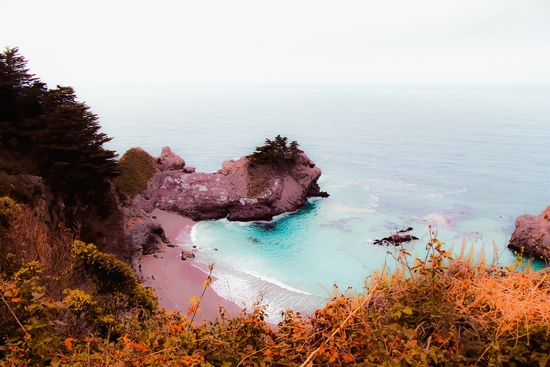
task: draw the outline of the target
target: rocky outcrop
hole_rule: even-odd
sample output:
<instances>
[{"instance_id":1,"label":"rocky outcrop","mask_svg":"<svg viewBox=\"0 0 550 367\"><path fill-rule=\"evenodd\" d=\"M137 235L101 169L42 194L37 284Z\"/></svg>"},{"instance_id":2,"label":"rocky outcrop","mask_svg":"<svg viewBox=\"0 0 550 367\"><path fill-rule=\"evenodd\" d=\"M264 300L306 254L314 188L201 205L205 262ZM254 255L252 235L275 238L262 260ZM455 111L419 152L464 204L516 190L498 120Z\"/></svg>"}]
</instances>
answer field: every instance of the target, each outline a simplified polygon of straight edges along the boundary
<instances>
[{"instance_id":1,"label":"rocky outcrop","mask_svg":"<svg viewBox=\"0 0 550 367\"><path fill-rule=\"evenodd\" d=\"M113 184L104 194L103 203L101 210L91 207L87 207L81 204L77 205L77 210L73 215L81 222L80 234L80 238L86 242L94 243L101 251L111 253L133 266L136 265L135 261L141 251L140 246L134 242L125 225L125 217L124 209L114 186Z\"/></svg>"},{"instance_id":2,"label":"rocky outcrop","mask_svg":"<svg viewBox=\"0 0 550 367\"><path fill-rule=\"evenodd\" d=\"M515 222L515 229L507 247L518 253L531 257L544 260L550 260L550 205L539 216L527 215L523 215L517 218Z\"/></svg>"},{"instance_id":3,"label":"rocky outcrop","mask_svg":"<svg viewBox=\"0 0 550 367\"><path fill-rule=\"evenodd\" d=\"M160 171L168 171L181 170L185 167L185 163L184 159L180 157L176 154L172 152L168 146L162 148L161 155L157 159L158 167Z\"/></svg>"},{"instance_id":4,"label":"rocky outcrop","mask_svg":"<svg viewBox=\"0 0 550 367\"><path fill-rule=\"evenodd\" d=\"M185 261L188 258L195 258L195 253L191 252L192 251L187 251L183 250L181 254L181 260Z\"/></svg>"},{"instance_id":5,"label":"rocky outcrop","mask_svg":"<svg viewBox=\"0 0 550 367\"><path fill-rule=\"evenodd\" d=\"M160 250L162 243L168 243L164 230L159 222L143 210L133 205L131 206L124 207L125 221L125 229L127 234L133 245L140 248L142 254L149 254L154 253Z\"/></svg>"},{"instance_id":6,"label":"rocky outcrop","mask_svg":"<svg viewBox=\"0 0 550 367\"><path fill-rule=\"evenodd\" d=\"M224 162L221 169L215 173L196 173L193 168L186 169L185 162L166 147L157 159L158 170L148 182L146 189L132 200L136 206L150 213L156 208L172 212L198 220L226 218L237 221L269 220L276 215L296 210L304 205L308 197L329 195L320 191L317 181L321 175L321 170L303 153L299 153L295 159L282 166L275 167L271 165L252 165L247 157Z\"/></svg>"}]
</instances>

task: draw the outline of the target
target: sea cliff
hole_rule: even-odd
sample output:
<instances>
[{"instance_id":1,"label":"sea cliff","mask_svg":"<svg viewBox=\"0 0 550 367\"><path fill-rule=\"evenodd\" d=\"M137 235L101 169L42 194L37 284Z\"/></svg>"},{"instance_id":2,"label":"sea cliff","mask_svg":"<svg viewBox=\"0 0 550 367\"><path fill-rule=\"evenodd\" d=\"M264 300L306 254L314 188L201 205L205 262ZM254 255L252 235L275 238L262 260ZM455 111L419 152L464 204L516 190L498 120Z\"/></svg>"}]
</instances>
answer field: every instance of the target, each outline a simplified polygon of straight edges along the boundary
<instances>
[{"instance_id":1,"label":"sea cliff","mask_svg":"<svg viewBox=\"0 0 550 367\"><path fill-rule=\"evenodd\" d=\"M303 207L309 197L327 197L327 193L321 191L317 182L322 173L321 169L303 152L299 151L290 159L285 159L284 164L256 163L249 156L223 162L222 166L216 173L198 173L168 147L164 147L159 157L154 157L140 148L132 148L125 153L120 160L121 176L115 180L118 190L125 199L123 208L126 218L125 232L130 243L141 248L144 254L156 252L162 247L162 243L168 241L160 224L152 214L153 210L158 209L190 218L196 221L226 218L233 221L271 220L274 216L287 212L293 212Z\"/></svg>"},{"instance_id":2,"label":"sea cliff","mask_svg":"<svg viewBox=\"0 0 550 367\"><path fill-rule=\"evenodd\" d=\"M296 211L304 205L308 197L328 195L320 191L317 181L322 172L305 153L300 152L290 164L276 167L268 164L254 165L247 156L223 162L221 169L214 173L196 173L194 168L187 167L184 160L172 152L169 147L165 147L158 158L150 158L155 163L155 172L148 181L145 189L133 198L133 204L149 213L156 208L179 214L195 220L201 220L227 218L236 221L270 220L275 216L287 212Z\"/></svg>"}]
</instances>

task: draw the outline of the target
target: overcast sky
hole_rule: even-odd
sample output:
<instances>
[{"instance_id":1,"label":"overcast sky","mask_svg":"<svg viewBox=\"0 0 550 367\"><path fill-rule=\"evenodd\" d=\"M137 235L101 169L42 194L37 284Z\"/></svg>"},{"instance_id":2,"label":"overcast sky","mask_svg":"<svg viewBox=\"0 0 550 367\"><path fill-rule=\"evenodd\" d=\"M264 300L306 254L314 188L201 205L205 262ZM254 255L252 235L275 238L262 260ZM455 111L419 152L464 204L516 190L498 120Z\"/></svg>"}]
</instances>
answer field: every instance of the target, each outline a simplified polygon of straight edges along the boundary
<instances>
[{"instance_id":1,"label":"overcast sky","mask_svg":"<svg viewBox=\"0 0 550 367\"><path fill-rule=\"evenodd\" d=\"M192 84L515 84L550 85L550 0L455 0L273 1L199 1L151 1L100 1L0 0L0 46L18 47L28 60L31 70L52 87L57 84L78 86L105 85Z\"/></svg>"}]
</instances>

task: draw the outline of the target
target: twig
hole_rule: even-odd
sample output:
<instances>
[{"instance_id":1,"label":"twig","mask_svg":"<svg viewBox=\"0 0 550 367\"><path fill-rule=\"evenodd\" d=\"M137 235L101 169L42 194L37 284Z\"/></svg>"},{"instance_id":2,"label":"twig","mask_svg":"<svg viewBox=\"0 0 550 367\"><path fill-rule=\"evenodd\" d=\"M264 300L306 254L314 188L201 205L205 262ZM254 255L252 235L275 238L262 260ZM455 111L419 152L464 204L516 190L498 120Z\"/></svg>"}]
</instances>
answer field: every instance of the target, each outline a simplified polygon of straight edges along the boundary
<instances>
[{"instance_id":1,"label":"twig","mask_svg":"<svg viewBox=\"0 0 550 367\"><path fill-rule=\"evenodd\" d=\"M350 318L356 314L358 310L362 308L372 297L372 296L378 285L377 283L370 291L369 293L363 302L351 313L346 318L335 331L331 334L329 338L324 341L329 340L333 338L345 325ZM311 361L319 351L320 349L325 343L323 342L320 347L319 347L312 352L308 358L304 361L300 367L306 367Z\"/></svg>"},{"instance_id":2,"label":"twig","mask_svg":"<svg viewBox=\"0 0 550 367\"><path fill-rule=\"evenodd\" d=\"M259 350L253 352L249 354L242 358L242 360L238 363L237 367L241 365L247 358L253 355L263 351L267 349L269 347L267 346Z\"/></svg>"},{"instance_id":3,"label":"twig","mask_svg":"<svg viewBox=\"0 0 550 367\"><path fill-rule=\"evenodd\" d=\"M205 279L206 281L201 294L198 301L197 306L194 311L191 319L189 325L188 332L192 325L197 312L200 306L200 304L205 293L211 282L211 277L213 269L214 264L213 263L209 265L209 273L207 277Z\"/></svg>"},{"instance_id":4,"label":"twig","mask_svg":"<svg viewBox=\"0 0 550 367\"><path fill-rule=\"evenodd\" d=\"M2 300L21 328L24 332L26 337L30 337L30 335L26 330L20 321L17 317L12 309L5 299L2 293L0 293L0 298L1 296Z\"/></svg>"}]
</instances>

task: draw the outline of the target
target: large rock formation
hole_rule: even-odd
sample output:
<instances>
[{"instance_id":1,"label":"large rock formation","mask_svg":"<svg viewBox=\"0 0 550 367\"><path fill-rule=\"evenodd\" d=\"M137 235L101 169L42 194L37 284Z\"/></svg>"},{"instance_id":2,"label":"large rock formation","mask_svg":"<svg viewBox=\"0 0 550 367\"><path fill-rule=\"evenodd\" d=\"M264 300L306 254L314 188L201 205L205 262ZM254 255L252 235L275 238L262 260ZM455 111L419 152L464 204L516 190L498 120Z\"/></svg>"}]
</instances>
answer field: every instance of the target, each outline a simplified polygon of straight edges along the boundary
<instances>
[{"instance_id":1,"label":"large rock formation","mask_svg":"<svg viewBox=\"0 0 550 367\"><path fill-rule=\"evenodd\" d=\"M157 171L147 183L147 188L132 200L135 204L149 213L156 208L172 212L198 220L227 218L231 220L245 221L258 220L269 220L276 215L296 210L304 205L308 197L328 195L320 191L317 181L322 171L303 153L297 154L296 158L286 164L277 167L267 164L251 164L247 157L224 162L221 169L215 173L195 173L193 168L186 169L184 160L165 147L157 160Z\"/></svg>"},{"instance_id":2,"label":"large rock formation","mask_svg":"<svg viewBox=\"0 0 550 367\"><path fill-rule=\"evenodd\" d=\"M527 256L544 260L550 260L550 205L539 216L523 215L517 218L515 222L515 229L508 245L510 249Z\"/></svg>"}]
</instances>

